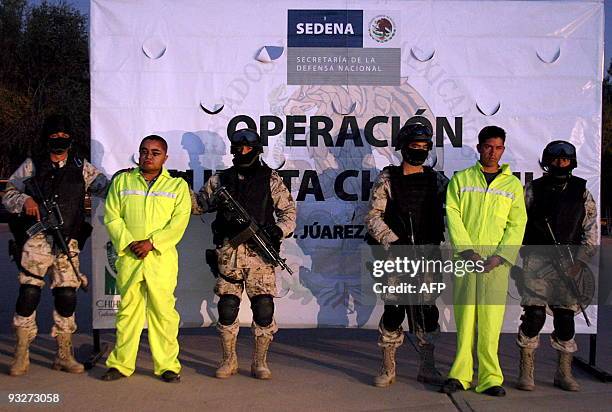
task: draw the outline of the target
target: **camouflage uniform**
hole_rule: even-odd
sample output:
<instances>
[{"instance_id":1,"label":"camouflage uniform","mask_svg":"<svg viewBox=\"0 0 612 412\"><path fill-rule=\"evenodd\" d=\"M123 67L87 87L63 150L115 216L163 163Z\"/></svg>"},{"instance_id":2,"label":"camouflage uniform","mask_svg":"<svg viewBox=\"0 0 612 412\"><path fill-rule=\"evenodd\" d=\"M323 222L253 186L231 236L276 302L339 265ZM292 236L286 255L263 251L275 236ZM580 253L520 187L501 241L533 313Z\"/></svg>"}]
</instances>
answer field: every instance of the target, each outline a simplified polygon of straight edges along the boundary
<instances>
[{"instance_id":1,"label":"camouflage uniform","mask_svg":"<svg viewBox=\"0 0 612 412\"><path fill-rule=\"evenodd\" d=\"M51 277L51 288L62 287L71 287L78 288L81 284L81 280L74 272L66 256L55 249L52 236L41 233L27 240L23 247L21 259L21 265L25 270L36 276L43 277L50 271ZM22 212L25 201L29 196L24 193L25 187L24 181L35 175L35 167L32 159L28 158L21 165L10 177L2 201L8 212L17 214ZM83 160L83 176L85 183L85 189L96 195L104 196L108 182L107 178L91 164L87 160ZM54 325L51 332L54 337L61 333L73 333L77 330L74 314L69 317L63 317L53 310ZM13 326L27 330L32 337L37 334L36 317L36 312L26 318L15 313L13 320ZM21 270L18 276L19 284L28 284L43 287L45 283L43 279L38 279ZM76 239L70 239L68 244L75 266L79 271L78 246ZM66 161L61 161L59 167L65 166Z\"/></svg>"},{"instance_id":2,"label":"camouflage uniform","mask_svg":"<svg viewBox=\"0 0 612 412\"><path fill-rule=\"evenodd\" d=\"M566 391L578 391L581 387L572 374L571 368L573 355L578 349L575 339L575 326L574 317L579 308L577 300L555 268L557 256L549 254L552 247L543 246L546 250L539 251L536 246L527 246L535 249L524 250L523 275L516 283L522 293L522 304L524 312L517 336L516 342L520 349L519 378L517 384L518 389L529 391L535 390L534 370L535 352L539 345L539 335L546 319L546 306L553 312L554 330L550 337L551 346L558 352L558 367L554 377L554 385ZM562 237L555 240L571 248L578 248L575 259L586 264L591 256L595 254L598 242L596 205L590 192L586 189L584 180L570 176L556 193L543 191L558 186L548 175L528 184L525 188L525 200L529 218L532 222L525 235L524 243L528 245L540 244L553 245L552 236L543 237L539 234L544 230L536 225L541 221L544 210L548 214L544 216L546 223L552 218L552 231L561 232ZM579 187L584 189L582 193L575 191ZM581 221L577 220L584 214Z\"/></svg>"},{"instance_id":3,"label":"camouflage uniform","mask_svg":"<svg viewBox=\"0 0 612 412\"><path fill-rule=\"evenodd\" d=\"M383 170L378 176L373 186L370 203L370 208L366 216L365 221L369 234L379 243L385 248L389 248L392 243L400 239L384 221L384 216L388 201L392 199L391 190L391 182L390 175L388 170ZM379 346L384 347L390 342L396 342L398 347L403 341L402 327L398 331L390 332L385 330L381 323L379 330L381 334L379 342ZM434 338L416 326L414 332L420 346L430 343ZM437 182L440 197L444 198L448 179L441 173L437 173ZM428 293L418 294L423 300L423 304L435 305L435 301L439 295L438 293ZM425 273L419 282L426 283L438 282L441 281L439 273ZM389 284L393 284L394 280L390 279ZM402 335L401 340L397 340L399 335Z\"/></svg>"},{"instance_id":4,"label":"camouflage uniform","mask_svg":"<svg viewBox=\"0 0 612 412\"><path fill-rule=\"evenodd\" d=\"M219 269L222 275L217 280L215 287L215 294L219 296L230 294L241 297L245 287L249 298L259 295L276 295L276 281L274 267L262 259L246 242L235 248L231 247L226 240L223 245L217 250ZM292 197L279 174L272 170L270 181L271 196L276 217L276 224L282 231L284 236L291 234L295 228L296 214L296 208ZM197 205L194 212L199 213L214 211L215 206L212 200L212 195L220 185L220 176L218 174L212 176L201 189L197 197ZM265 335L270 336L278 330L274 320L269 326L262 328L253 321L252 328L255 335ZM230 328L238 332L238 319ZM218 323L218 329L229 328ZM236 280L236 283L231 282L226 279Z\"/></svg>"},{"instance_id":5,"label":"camouflage uniform","mask_svg":"<svg viewBox=\"0 0 612 412\"><path fill-rule=\"evenodd\" d=\"M523 269L524 275L522 279L523 289L521 306L547 306L549 302L554 302L553 308L571 309L575 312L579 311L579 307L574 296L568 289L560 276L553 267L550 257L531 253L523 259ZM590 192L585 189L584 198L584 205L586 213L582 223L583 233L582 242L575 259L588 263L589 258L595 254L598 243L597 222L597 210L595 202ZM551 339L551 344L555 349L569 353L576 352L578 348L574 338L568 341L560 341L552 334ZM539 344L539 336L530 338L519 332L517 343L520 347L537 348ZM533 205L533 189L530 182L525 187L525 199L527 211Z\"/></svg>"},{"instance_id":6,"label":"camouflage uniform","mask_svg":"<svg viewBox=\"0 0 612 412\"><path fill-rule=\"evenodd\" d=\"M439 294L433 293L425 293L418 296L419 301L409 305L396 305L392 302L398 298L394 296L382 297L385 302L385 311L379 322L379 336L378 345L381 349L383 354L383 364L380 374L374 378L374 386L385 387L395 381L395 351L404 342L404 333L401 325L406 311L411 331L416 335L420 361L417 379L421 382L436 384L442 383L442 377L435 367L434 352L434 341L439 332L438 320L439 314L435 301ZM389 249L394 242L404 243L393 230L389 221L385 219L387 213L401 213L398 208L389 208L389 201L400 202L405 202L402 192L392 190L392 176L389 168L385 168L378 176L373 186L369 210L366 216L365 221L370 236L385 249ZM440 214L444 213L441 208L445 194L448 180L443 174L430 170L424 170L421 176L426 177L426 173L436 173L435 180L435 196L440 207ZM418 282L429 283L441 281L441 273L424 273L418 277ZM392 285L404 281L410 282L410 279L402 279L395 276L389 276L387 284ZM430 259L442 258L433 245L432 252L437 256L429 256ZM425 243L437 244L437 240L427 239ZM401 199L393 199L393 193L397 193ZM430 253L428 247L424 245L424 252ZM403 173L402 169L395 169L395 173ZM428 180L428 187L432 184L433 180ZM427 202L433 209L435 204ZM392 324L386 328L385 323ZM439 231L443 231L443 227L439 227Z\"/></svg>"}]
</instances>

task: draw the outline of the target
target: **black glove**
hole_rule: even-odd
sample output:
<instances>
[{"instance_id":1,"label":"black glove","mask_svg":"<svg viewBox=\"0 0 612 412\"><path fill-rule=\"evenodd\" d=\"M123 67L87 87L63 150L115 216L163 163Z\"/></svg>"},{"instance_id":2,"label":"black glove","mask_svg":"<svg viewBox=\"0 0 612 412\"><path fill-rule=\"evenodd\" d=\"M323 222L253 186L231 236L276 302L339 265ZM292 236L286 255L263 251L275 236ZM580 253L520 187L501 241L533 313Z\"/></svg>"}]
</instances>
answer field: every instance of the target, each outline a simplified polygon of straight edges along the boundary
<instances>
[{"instance_id":1,"label":"black glove","mask_svg":"<svg viewBox=\"0 0 612 412\"><path fill-rule=\"evenodd\" d=\"M274 224L271 224L264 227L263 229L266 234L270 239L271 242L274 249L278 252L280 251L281 241L284 236L281 228Z\"/></svg>"},{"instance_id":2,"label":"black glove","mask_svg":"<svg viewBox=\"0 0 612 412\"><path fill-rule=\"evenodd\" d=\"M274 242L280 243L280 242L284 236L281 228L275 224L271 224L264 227L264 230L268 237Z\"/></svg>"}]
</instances>

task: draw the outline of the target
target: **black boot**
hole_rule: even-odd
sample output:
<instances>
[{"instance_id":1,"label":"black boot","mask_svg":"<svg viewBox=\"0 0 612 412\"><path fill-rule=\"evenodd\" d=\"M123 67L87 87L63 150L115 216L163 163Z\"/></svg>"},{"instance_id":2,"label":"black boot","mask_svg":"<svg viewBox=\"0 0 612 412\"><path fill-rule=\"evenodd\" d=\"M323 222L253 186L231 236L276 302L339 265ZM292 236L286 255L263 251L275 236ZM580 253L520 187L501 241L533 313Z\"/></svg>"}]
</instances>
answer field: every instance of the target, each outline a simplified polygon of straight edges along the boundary
<instances>
[{"instance_id":1,"label":"black boot","mask_svg":"<svg viewBox=\"0 0 612 412\"><path fill-rule=\"evenodd\" d=\"M444 383L440 390L441 393L451 394L456 392L465 390L463 386L459 380L451 378L448 378Z\"/></svg>"},{"instance_id":2,"label":"black boot","mask_svg":"<svg viewBox=\"0 0 612 412\"><path fill-rule=\"evenodd\" d=\"M434 351L435 347L433 344L429 343L419 347L420 362L417 380L419 382L436 385L443 385L445 381L435 365Z\"/></svg>"},{"instance_id":3,"label":"black boot","mask_svg":"<svg viewBox=\"0 0 612 412\"><path fill-rule=\"evenodd\" d=\"M507 394L502 386L493 386L483 391L482 393L490 396L499 397L503 397Z\"/></svg>"},{"instance_id":4,"label":"black boot","mask_svg":"<svg viewBox=\"0 0 612 412\"><path fill-rule=\"evenodd\" d=\"M120 371L115 368L109 368L101 378L101 380L106 381L112 381L120 379L125 377L127 377L120 372Z\"/></svg>"}]
</instances>

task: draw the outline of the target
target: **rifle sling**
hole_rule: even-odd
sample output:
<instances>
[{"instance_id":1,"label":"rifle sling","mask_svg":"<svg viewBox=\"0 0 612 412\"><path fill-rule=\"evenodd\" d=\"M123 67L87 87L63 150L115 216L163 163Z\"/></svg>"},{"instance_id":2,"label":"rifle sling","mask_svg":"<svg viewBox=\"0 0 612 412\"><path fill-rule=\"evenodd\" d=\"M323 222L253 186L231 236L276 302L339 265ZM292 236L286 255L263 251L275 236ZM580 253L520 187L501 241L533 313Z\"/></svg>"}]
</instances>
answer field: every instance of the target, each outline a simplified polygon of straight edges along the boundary
<instances>
[{"instance_id":1,"label":"rifle sling","mask_svg":"<svg viewBox=\"0 0 612 412\"><path fill-rule=\"evenodd\" d=\"M19 263L17 263L17 265L20 271L25 275L39 280L44 281L44 278L45 277L36 275L26 269Z\"/></svg>"},{"instance_id":2,"label":"rifle sling","mask_svg":"<svg viewBox=\"0 0 612 412\"><path fill-rule=\"evenodd\" d=\"M223 273L219 273L219 277L228 282L234 284L241 284L245 281L241 279L233 279L229 277L224 275Z\"/></svg>"}]
</instances>

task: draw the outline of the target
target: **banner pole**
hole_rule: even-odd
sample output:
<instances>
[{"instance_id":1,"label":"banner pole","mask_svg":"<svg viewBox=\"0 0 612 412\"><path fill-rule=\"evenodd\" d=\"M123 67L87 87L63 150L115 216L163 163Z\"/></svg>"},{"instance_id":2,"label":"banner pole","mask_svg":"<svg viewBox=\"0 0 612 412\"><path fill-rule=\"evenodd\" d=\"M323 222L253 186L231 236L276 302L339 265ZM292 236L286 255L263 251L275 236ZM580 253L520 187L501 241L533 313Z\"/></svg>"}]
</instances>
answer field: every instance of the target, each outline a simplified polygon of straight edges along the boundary
<instances>
[{"instance_id":1,"label":"banner pole","mask_svg":"<svg viewBox=\"0 0 612 412\"><path fill-rule=\"evenodd\" d=\"M93 350L88 360L84 362L85 369L89 370L93 368L101 358L105 355L109 348L108 344L101 345L100 340L100 329L93 329Z\"/></svg>"}]
</instances>

